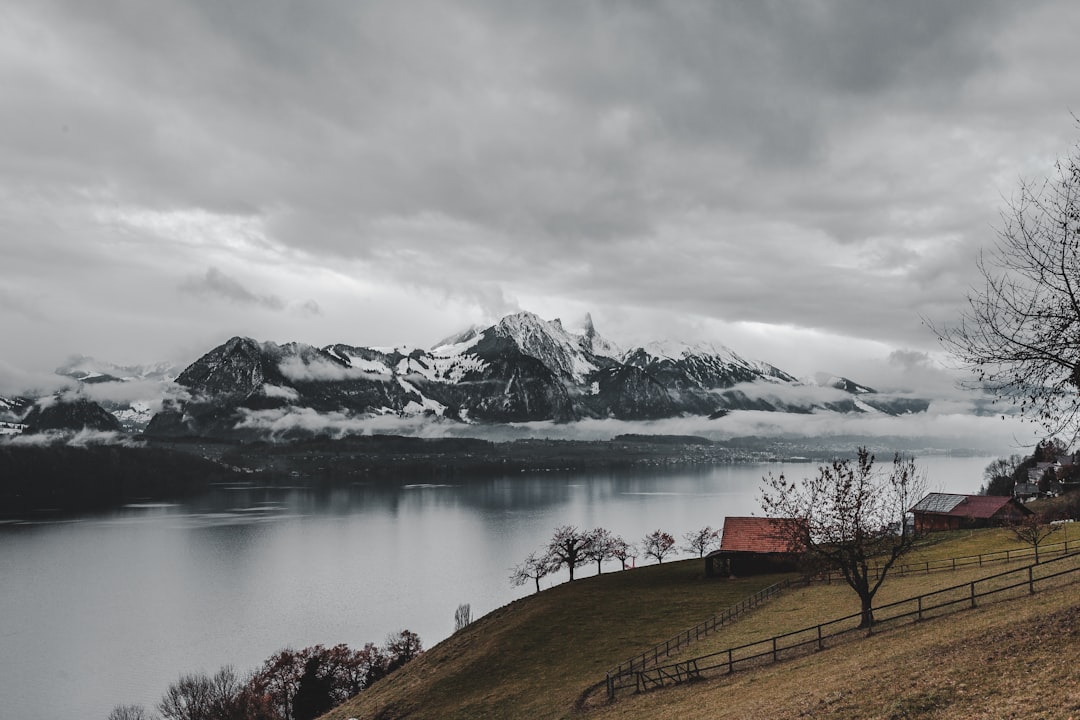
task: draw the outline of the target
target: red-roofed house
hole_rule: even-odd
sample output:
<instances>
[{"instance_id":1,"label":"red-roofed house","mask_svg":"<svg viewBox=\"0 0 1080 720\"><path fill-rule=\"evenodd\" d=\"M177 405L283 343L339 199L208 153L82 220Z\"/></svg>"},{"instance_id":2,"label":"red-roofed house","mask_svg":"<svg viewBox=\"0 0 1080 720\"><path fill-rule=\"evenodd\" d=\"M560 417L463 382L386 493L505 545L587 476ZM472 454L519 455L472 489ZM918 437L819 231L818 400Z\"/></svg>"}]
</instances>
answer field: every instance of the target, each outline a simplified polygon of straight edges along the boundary
<instances>
[{"instance_id":1,"label":"red-roofed house","mask_svg":"<svg viewBox=\"0 0 1080 720\"><path fill-rule=\"evenodd\" d=\"M798 521L794 519L754 517L726 517L724 523L720 549L709 554L706 558L706 575L740 576L772 572L781 572L796 569L804 547L797 541Z\"/></svg>"},{"instance_id":2,"label":"red-roofed house","mask_svg":"<svg viewBox=\"0 0 1080 720\"><path fill-rule=\"evenodd\" d=\"M1032 514L1032 511L1012 497L1002 496L962 495L941 493L930 493L910 509L913 515L915 531L919 533L942 530L963 529L1005 525Z\"/></svg>"}]
</instances>

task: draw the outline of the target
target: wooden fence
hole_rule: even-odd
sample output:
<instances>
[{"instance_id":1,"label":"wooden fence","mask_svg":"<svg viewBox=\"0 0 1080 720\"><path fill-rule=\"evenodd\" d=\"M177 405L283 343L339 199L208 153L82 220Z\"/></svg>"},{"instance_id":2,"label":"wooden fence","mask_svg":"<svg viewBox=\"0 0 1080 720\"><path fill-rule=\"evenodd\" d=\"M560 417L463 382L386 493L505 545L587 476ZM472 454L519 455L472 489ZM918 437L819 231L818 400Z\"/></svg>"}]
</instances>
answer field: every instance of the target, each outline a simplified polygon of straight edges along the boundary
<instances>
[{"instance_id":1,"label":"wooden fence","mask_svg":"<svg viewBox=\"0 0 1080 720\"><path fill-rule=\"evenodd\" d=\"M1004 550L976 555L964 556L896 565L889 570L889 575L902 575L959 569L964 567L989 565L999 562L1008 562L1027 559L1035 560L1034 548L1026 547L1017 549ZM1067 555L1080 549L1080 540L1074 539L1052 544L1040 545L1038 556L1040 560L1055 556ZM815 575L815 580L830 582L844 579L839 571L833 570ZM875 576L880 570L880 566L870 567Z\"/></svg>"},{"instance_id":2,"label":"wooden fence","mask_svg":"<svg viewBox=\"0 0 1080 720\"><path fill-rule=\"evenodd\" d=\"M614 698L616 690L633 686L637 682L636 673L651 665L657 665L661 658L667 658L692 642L703 638L718 628L730 623L793 585L806 585L809 581L805 578L790 578L765 588L759 591L699 624L665 641L609 670L606 675L606 685L609 698Z\"/></svg>"},{"instance_id":3,"label":"wooden fence","mask_svg":"<svg viewBox=\"0 0 1080 720\"><path fill-rule=\"evenodd\" d=\"M612 682L612 675L608 674L608 697L613 700L618 689L633 687L637 692L702 678L709 674L721 675L818 651L837 644L845 637L887 627L950 614L960 609L976 607L979 600L992 596L998 599L1033 594L1037 586L1060 586L1080 580L1080 552L991 575L977 580L873 608L874 617L873 628L859 628L861 614L857 613L823 623L740 646L666 665L639 669L633 672L633 683Z\"/></svg>"}]
</instances>

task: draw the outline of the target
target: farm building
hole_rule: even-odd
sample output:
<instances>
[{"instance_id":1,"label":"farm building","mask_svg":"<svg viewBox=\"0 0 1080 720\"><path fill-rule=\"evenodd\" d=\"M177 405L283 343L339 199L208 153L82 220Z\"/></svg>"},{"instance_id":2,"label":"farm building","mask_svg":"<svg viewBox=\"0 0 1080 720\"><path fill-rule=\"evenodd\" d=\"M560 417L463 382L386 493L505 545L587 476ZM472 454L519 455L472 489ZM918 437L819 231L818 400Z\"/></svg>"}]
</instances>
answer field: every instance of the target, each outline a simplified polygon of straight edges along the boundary
<instances>
[{"instance_id":1,"label":"farm building","mask_svg":"<svg viewBox=\"0 0 1080 720\"><path fill-rule=\"evenodd\" d=\"M965 495L941 493L930 493L909 510L914 518L915 531L919 533L943 530L978 528L1004 525L1032 514L1032 511L1012 497L1002 496Z\"/></svg>"},{"instance_id":2,"label":"farm building","mask_svg":"<svg viewBox=\"0 0 1080 720\"><path fill-rule=\"evenodd\" d=\"M710 576L742 576L772 572L780 572L796 569L802 552L802 547L797 540L798 521L790 519L755 517L726 517L724 523L720 548L706 556L706 574Z\"/></svg>"}]
</instances>

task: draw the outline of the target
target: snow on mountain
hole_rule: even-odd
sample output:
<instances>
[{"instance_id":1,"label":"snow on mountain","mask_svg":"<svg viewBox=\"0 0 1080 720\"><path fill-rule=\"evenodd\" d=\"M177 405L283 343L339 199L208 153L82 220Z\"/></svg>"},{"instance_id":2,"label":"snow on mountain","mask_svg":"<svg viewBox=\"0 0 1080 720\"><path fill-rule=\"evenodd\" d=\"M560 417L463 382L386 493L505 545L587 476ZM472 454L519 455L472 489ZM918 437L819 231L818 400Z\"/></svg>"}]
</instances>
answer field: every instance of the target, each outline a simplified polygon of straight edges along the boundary
<instances>
[{"instance_id":1,"label":"snow on mountain","mask_svg":"<svg viewBox=\"0 0 1080 720\"><path fill-rule=\"evenodd\" d=\"M478 338L485 328L474 324L465 330L443 339L432 347L433 352L445 347L464 345Z\"/></svg>"},{"instance_id":2,"label":"snow on mountain","mask_svg":"<svg viewBox=\"0 0 1080 720\"><path fill-rule=\"evenodd\" d=\"M621 357L623 353L618 345L599 335L595 328L591 314L587 313L579 324L572 326L570 330L571 334L579 336L582 348L596 356L617 359Z\"/></svg>"},{"instance_id":3,"label":"snow on mountain","mask_svg":"<svg viewBox=\"0 0 1080 720\"><path fill-rule=\"evenodd\" d=\"M0 397L0 435L17 435L25 431L28 427L20 421L27 414L33 402L25 398L14 398Z\"/></svg>"},{"instance_id":4,"label":"snow on mountain","mask_svg":"<svg viewBox=\"0 0 1080 720\"><path fill-rule=\"evenodd\" d=\"M866 394L873 394L878 392L872 388L862 385L844 377L831 375L824 373L817 373L813 379L813 383L822 387L829 387L839 389L849 393L857 395Z\"/></svg>"},{"instance_id":5,"label":"snow on mountain","mask_svg":"<svg viewBox=\"0 0 1080 720\"><path fill-rule=\"evenodd\" d=\"M574 334L565 330L560 320L544 321L533 313L522 312L503 318L494 328L495 336L511 340L525 354L538 360L561 377L579 384L585 383L587 376L607 364L597 362L598 356L593 350L594 345L603 346L605 341L597 339L594 328L589 336Z\"/></svg>"},{"instance_id":6,"label":"snow on mountain","mask_svg":"<svg viewBox=\"0 0 1080 720\"><path fill-rule=\"evenodd\" d=\"M732 410L874 412L917 412L919 407L908 400L901 406L846 378L825 388L804 384L772 364L746 359L724 345L708 343L656 342L624 352L598 334L590 315L571 330L558 319L547 321L528 311L509 315L487 328L473 327L447 338L430 350L408 347L370 347L336 344L320 348L299 343L260 343L248 338L234 338L207 353L177 376L177 383L189 396L171 404L154 417L147 432L160 435L312 432L320 416L355 427L364 418L391 415L471 422L569 421L582 418L641 420L693 415L717 417Z\"/></svg>"},{"instance_id":7,"label":"snow on mountain","mask_svg":"<svg viewBox=\"0 0 1080 720\"><path fill-rule=\"evenodd\" d=\"M732 387L743 382L755 382L766 378L777 379L761 370L760 365L748 361L726 347L709 343L690 344L676 341L652 342L642 347L631 349L622 358L622 362L641 368L659 378L665 385L682 390L691 388L703 390Z\"/></svg>"},{"instance_id":8,"label":"snow on mountain","mask_svg":"<svg viewBox=\"0 0 1080 720\"><path fill-rule=\"evenodd\" d=\"M73 355L66 362L55 370L56 374L62 375L84 382L132 381L137 380L172 381L178 373L174 364L162 362L145 365L119 365L87 356Z\"/></svg>"}]
</instances>

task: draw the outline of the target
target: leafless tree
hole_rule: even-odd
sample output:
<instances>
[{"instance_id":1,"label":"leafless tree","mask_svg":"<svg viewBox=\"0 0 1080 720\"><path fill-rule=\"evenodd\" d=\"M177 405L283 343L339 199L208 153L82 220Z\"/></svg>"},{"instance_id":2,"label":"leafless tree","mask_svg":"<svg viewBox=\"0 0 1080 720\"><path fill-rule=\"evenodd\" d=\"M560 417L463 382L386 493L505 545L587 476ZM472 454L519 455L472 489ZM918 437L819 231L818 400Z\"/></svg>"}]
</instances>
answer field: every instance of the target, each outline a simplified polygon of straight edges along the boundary
<instances>
[{"instance_id":1,"label":"leafless tree","mask_svg":"<svg viewBox=\"0 0 1080 720\"><path fill-rule=\"evenodd\" d=\"M598 574L602 573L602 562L609 559L614 559L614 545L616 538L611 532L604 528L596 528L589 533L584 553L586 559L596 562Z\"/></svg>"},{"instance_id":2,"label":"leafless tree","mask_svg":"<svg viewBox=\"0 0 1080 720\"><path fill-rule=\"evenodd\" d=\"M582 531L576 527L567 525L556 529L548 547L548 555L555 564L555 571L564 566L569 569L570 581L574 581L574 569L586 561L586 553L590 540L590 533Z\"/></svg>"},{"instance_id":3,"label":"leafless tree","mask_svg":"<svg viewBox=\"0 0 1080 720\"><path fill-rule=\"evenodd\" d=\"M1002 400L1018 402L1023 415L1042 423L1052 434L1063 433L1075 437L1080 419L1080 258L1080 146L1075 146L1067 156L1058 160L1053 175L1039 182L1022 181L1016 197L1005 207L994 247L977 258L983 282L969 293L967 309L958 325L938 327L929 323L949 351L977 377L977 385L994 391Z\"/></svg>"},{"instance_id":4,"label":"leafless tree","mask_svg":"<svg viewBox=\"0 0 1080 720\"><path fill-rule=\"evenodd\" d=\"M699 530L686 533L683 537L687 544L684 548L687 552L696 553L699 558L717 545L719 538L719 531L714 529L710 526L706 526Z\"/></svg>"},{"instance_id":5,"label":"leafless tree","mask_svg":"<svg viewBox=\"0 0 1080 720\"><path fill-rule=\"evenodd\" d=\"M471 623L471 606L467 602L459 605L455 613L455 632L460 631Z\"/></svg>"},{"instance_id":6,"label":"leafless tree","mask_svg":"<svg viewBox=\"0 0 1080 720\"><path fill-rule=\"evenodd\" d=\"M891 473L886 475L873 469L874 458L866 448L859 448L854 464L848 459L835 461L829 466L820 466L816 477L805 478L799 483L788 481L784 475L765 477L761 505L767 515L796 520L783 526L791 536L786 538L792 545L804 548L812 557L838 569L861 601L861 627L871 628L873 621L872 605L874 597L894 563L911 549L915 538L912 530L905 521L907 510L925 494L925 475L917 470L913 460L895 456Z\"/></svg>"},{"instance_id":7,"label":"leafless tree","mask_svg":"<svg viewBox=\"0 0 1080 720\"><path fill-rule=\"evenodd\" d=\"M662 563L664 557L668 555L674 547L675 543L674 537L668 533L658 529L646 535L642 540L642 548L643 554L647 557L652 557L656 559L658 563Z\"/></svg>"},{"instance_id":8,"label":"leafless tree","mask_svg":"<svg viewBox=\"0 0 1080 720\"><path fill-rule=\"evenodd\" d=\"M117 705L108 715L107 720L150 720L151 717L142 705Z\"/></svg>"},{"instance_id":9,"label":"leafless tree","mask_svg":"<svg viewBox=\"0 0 1080 720\"><path fill-rule=\"evenodd\" d=\"M636 556L637 550L635 546L627 543L622 537L616 536L612 544L612 558L620 560L623 570L626 570L626 560Z\"/></svg>"},{"instance_id":10,"label":"leafless tree","mask_svg":"<svg viewBox=\"0 0 1080 720\"><path fill-rule=\"evenodd\" d=\"M1016 538L1033 547L1035 563L1040 563L1039 547L1052 535L1060 530L1061 526L1048 523L1038 514L1032 514L1011 523L1007 526Z\"/></svg>"},{"instance_id":11,"label":"leafless tree","mask_svg":"<svg viewBox=\"0 0 1080 720\"><path fill-rule=\"evenodd\" d=\"M539 555L531 553L524 561L513 569L510 578L512 585L516 587L525 584L532 579L535 583L536 592L540 592L540 580L550 574L556 572L558 568L550 556L546 554Z\"/></svg>"},{"instance_id":12,"label":"leafless tree","mask_svg":"<svg viewBox=\"0 0 1080 720\"><path fill-rule=\"evenodd\" d=\"M176 682L170 685L158 705L158 710L166 720L232 720L235 714L234 707L243 690L244 684L239 680L231 667L227 666L211 677L202 673L184 675Z\"/></svg>"}]
</instances>

